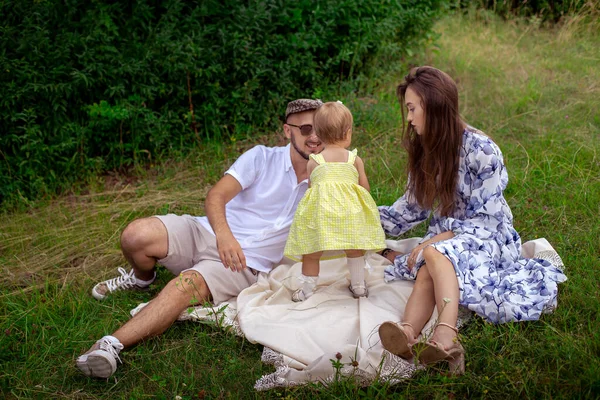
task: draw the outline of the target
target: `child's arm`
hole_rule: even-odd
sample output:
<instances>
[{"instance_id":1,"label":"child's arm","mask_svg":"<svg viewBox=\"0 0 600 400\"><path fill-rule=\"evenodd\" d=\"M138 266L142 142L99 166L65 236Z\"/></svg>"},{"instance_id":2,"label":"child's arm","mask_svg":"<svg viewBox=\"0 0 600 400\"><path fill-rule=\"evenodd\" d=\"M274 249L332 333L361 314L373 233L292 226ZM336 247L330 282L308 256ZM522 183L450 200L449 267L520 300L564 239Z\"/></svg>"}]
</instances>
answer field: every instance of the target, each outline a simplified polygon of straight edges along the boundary
<instances>
[{"instance_id":1,"label":"child's arm","mask_svg":"<svg viewBox=\"0 0 600 400\"><path fill-rule=\"evenodd\" d=\"M357 156L354 163L359 175L359 185L363 187L368 191L370 191L370 187L364 168L364 164L361 158Z\"/></svg>"}]
</instances>

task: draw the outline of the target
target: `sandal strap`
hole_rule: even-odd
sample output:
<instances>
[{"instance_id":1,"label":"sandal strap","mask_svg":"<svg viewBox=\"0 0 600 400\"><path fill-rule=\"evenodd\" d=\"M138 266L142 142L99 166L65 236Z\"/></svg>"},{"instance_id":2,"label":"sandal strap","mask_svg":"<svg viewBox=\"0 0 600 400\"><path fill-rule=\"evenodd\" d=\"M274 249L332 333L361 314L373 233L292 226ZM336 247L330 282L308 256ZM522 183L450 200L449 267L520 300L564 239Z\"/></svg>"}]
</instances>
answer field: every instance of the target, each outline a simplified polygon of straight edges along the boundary
<instances>
[{"instance_id":1,"label":"sandal strap","mask_svg":"<svg viewBox=\"0 0 600 400\"><path fill-rule=\"evenodd\" d=\"M436 324L436 328L441 325L447 327L451 329L456 333L458 334L458 329L456 327L449 324L442 322L440 322Z\"/></svg>"}]
</instances>

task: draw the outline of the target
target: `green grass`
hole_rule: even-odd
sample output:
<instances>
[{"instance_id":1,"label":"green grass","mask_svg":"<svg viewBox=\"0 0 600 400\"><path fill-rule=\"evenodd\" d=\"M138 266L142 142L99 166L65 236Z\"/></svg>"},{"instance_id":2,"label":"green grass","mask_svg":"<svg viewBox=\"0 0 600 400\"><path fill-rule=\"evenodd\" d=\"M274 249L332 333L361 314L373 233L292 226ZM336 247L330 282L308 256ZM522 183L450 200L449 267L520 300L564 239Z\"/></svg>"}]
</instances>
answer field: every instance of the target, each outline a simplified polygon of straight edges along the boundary
<instances>
[{"instance_id":1,"label":"green grass","mask_svg":"<svg viewBox=\"0 0 600 400\"><path fill-rule=\"evenodd\" d=\"M167 212L202 214L205 193L240 152L255 143L274 144L282 140L275 135L263 135L242 143L211 144L186 161L162 164L136 180L116 179L100 180L82 192L33 206L24 211L1 215L0 227L0 395L7 398L184 398L392 398L596 398L600 396L600 279L597 269L600 264L600 39L598 6L591 3L590 9L554 28L543 28L521 21L503 22L486 12L472 12L443 19L435 26L440 39L413 59L400 61L370 95L335 94L354 111L358 129L355 142L365 160L373 195L379 204L391 204L403 191L405 157L399 142L399 107L393 93L409 64L431 64L451 74L460 86L462 113L468 122L491 135L503 150L511 178L506 194L523 241L545 236L564 259L569 280L560 286L558 310L536 322L490 325L477 318L460 332L467 354L467 371L464 377L449 378L433 368L416 374L414 378L391 387L380 383L362 389L343 381L326 388L319 385L257 393L252 389L255 380L273 370L259 361L262 348L205 324L179 323L160 337L145 342L122 354L124 363L108 381L88 379L77 372L73 360L103 334L111 332L129 318L129 310L151 298L170 277L163 269L159 273L159 285L147 293L119 293L100 303L88 294L94 282L113 275L116 267L125 265L118 247L118 236L127 223L138 217Z\"/></svg>"}]
</instances>

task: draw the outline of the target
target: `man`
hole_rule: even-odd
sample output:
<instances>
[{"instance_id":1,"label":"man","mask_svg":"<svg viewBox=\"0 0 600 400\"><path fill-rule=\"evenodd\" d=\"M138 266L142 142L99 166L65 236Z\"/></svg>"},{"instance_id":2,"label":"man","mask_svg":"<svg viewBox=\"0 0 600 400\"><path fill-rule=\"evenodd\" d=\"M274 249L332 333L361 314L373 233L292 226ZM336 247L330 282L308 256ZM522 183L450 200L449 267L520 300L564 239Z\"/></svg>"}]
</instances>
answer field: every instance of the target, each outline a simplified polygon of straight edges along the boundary
<instances>
[{"instance_id":1,"label":"man","mask_svg":"<svg viewBox=\"0 0 600 400\"><path fill-rule=\"evenodd\" d=\"M205 202L206 217L179 216L171 214L135 220L126 227L121 236L121 247L124 256L133 269L128 273L121 268L121 276L97 284L92 291L94 298L102 299L115 290L141 289L149 286L155 279L155 265L157 261L176 275L148 305L111 335L102 338L76 360L77 366L85 375L102 378L110 377L116 370L120 351L149 337L158 335L165 331L190 304L212 300L216 304L238 295L240 291L256 282L258 272L268 272L281 259L294 212L308 185L307 163L310 154L320 152L324 147L312 128L314 111L323 104L320 100L300 99L288 103L283 127L290 144L284 147L257 146L242 154L225 174L208 193Z\"/></svg>"}]
</instances>

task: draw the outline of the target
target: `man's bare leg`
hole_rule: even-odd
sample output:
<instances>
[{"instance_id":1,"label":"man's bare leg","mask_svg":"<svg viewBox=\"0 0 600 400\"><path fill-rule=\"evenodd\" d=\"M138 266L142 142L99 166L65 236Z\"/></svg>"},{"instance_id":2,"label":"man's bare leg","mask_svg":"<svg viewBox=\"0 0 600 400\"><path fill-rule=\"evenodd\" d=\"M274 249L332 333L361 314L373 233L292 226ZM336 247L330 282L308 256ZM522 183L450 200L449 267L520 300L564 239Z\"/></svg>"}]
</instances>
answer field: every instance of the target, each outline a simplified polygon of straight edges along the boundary
<instances>
[{"instance_id":1,"label":"man's bare leg","mask_svg":"<svg viewBox=\"0 0 600 400\"><path fill-rule=\"evenodd\" d=\"M147 287L155 280L155 265L157 260L166 257L168 250L168 235L167 230L163 223L156 217L150 217L135 220L128 225L121 234L121 247L123 255L133 269L128 272L119 267L120 276L98 283L92 290L92 296L102 301L111 291L129 289L142 289Z\"/></svg>"},{"instance_id":2,"label":"man's bare leg","mask_svg":"<svg viewBox=\"0 0 600 400\"><path fill-rule=\"evenodd\" d=\"M120 351L150 337L159 335L167 329L188 306L210 300L211 296L209 289L201 275L194 271L187 271L170 281L156 297L136 315L111 335L105 336L98 341L85 353L78 358L76 362L79 369L86 375L101 378L109 378L116 370Z\"/></svg>"},{"instance_id":3,"label":"man's bare leg","mask_svg":"<svg viewBox=\"0 0 600 400\"><path fill-rule=\"evenodd\" d=\"M128 225L123 231L121 235L121 248L124 256L135 272L135 276L142 280L147 280L152 279L155 266L157 260L166 257L168 250L168 235L167 230L163 223L156 217L149 217L135 220Z\"/></svg>"},{"instance_id":4,"label":"man's bare leg","mask_svg":"<svg viewBox=\"0 0 600 400\"><path fill-rule=\"evenodd\" d=\"M174 323L181 313L188 307L211 299L211 294L202 276L194 271L187 271L170 281L153 300L146 305L141 311L128 321L112 335L118 339L127 348L147 338L161 334Z\"/></svg>"},{"instance_id":5,"label":"man's bare leg","mask_svg":"<svg viewBox=\"0 0 600 400\"><path fill-rule=\"evenodd\" d=\"M132 346L144 339L161 334L170 326L185 309L191 305L204 302L211 299L210 291L201 275L193 271L188 271L171 280L152 301L137 314L111 335L105 336L97 342L85 353L77 359L77 366L85 375L106 378L115 373L117 365L116 360L120 360L118 354L123 348ZM121 245L124 256L132 267L136 278L143 280L153 279L156 260L166 257L168 250L168 235L166 227L158 218L151 217L135 220L126 227L121 236Z\"/></svg>"}]
</instances>

